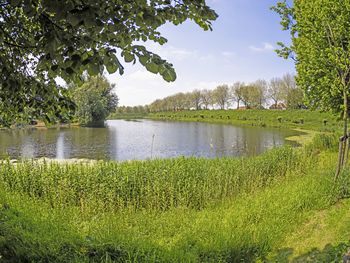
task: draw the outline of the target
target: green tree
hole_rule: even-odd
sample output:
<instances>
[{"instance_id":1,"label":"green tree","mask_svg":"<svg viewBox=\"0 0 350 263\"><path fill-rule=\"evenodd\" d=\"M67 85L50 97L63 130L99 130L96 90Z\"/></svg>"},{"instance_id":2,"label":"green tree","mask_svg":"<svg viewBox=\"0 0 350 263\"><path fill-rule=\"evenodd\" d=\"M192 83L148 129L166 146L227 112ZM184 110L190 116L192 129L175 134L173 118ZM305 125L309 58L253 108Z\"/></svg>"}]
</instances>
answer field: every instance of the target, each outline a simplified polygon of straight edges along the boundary
<instances>
[{"instance_id":1,"label":"green tree","mask_svg":"<svg viewBox=\"0 0 350 263\"><path fill-rule=\"evenodd\" d=\"M205 90L201 90L201 101L204 108L204 109L208 109L210 105L212 105L213 104L212 91L207 89L203 89Z\"/></svg>"},{"instance_id":2,"label":"green tree","mask_svg":"<svg viewBox=\"0 0 350 263\"><path fill-rule=\"evenodd\" d=\"M116 85L111 85L105 77L100 75L88 77L83 85L76 87L71 88L73 96L73 100L76 105L76 116L80 123L84 124L91 125L101 124L106 119L108 115L116 110L118 102L118 97L113 91Z\"/></svg>"},{"instance_id":3,"label":"green tree","mask_svg":"<svg viewBox=\"0 0 350 263\"><path fill-rule=\"evenodd\" d=\"M235 82L231 88L231 96L232 100L236 102L237 104L237 109L239 109L240 105L241 100L242 102L243 96L243 91L245 84L242 82Z\"/></svg>"},{"instance_id":4,"label":"green tree","mask_svg":"<svg viewBox=\"0 0 350 263\"><path fill-rule=\"evenodd\" d=\"M190 106L196 108L194 109L198 110L200 109L202 104L202 100L201 91L197 89L195 89L195 90L189 93L190 105Z\"/></svg>"},{"instance_id":5,"label":"green tree","mask_svg":"<svg viewBox=\"0 0 350 263\"><path fill-rule=\"evenodd\" d=\"M303 90L297 87L290 89L287 90L286 99L286 107L289 109L300 109L304 107L303 101L304 99L304 94Z\"/></svg>"},{"instance_id":6,"label":"green tree","mask_svg":"<svg viewBox=\"0 0 350 263\"><path fill-rule=\"evenodd\" d=\"M297 83L305 92L308 104L314 108L319 108L325 110L331 110L342 115L344 123L343 137L341 138L338 165L336 176L337 179L341 168L346 162L345 158L348 146L348 126L349 108L348 101L350 89L350 54L349 50L350 44L350 2L346 0L315 0L311 1L295 0L293 7L288 6L287 1L279 2L273 9L279 13L282 19L281 23L284 29L290 31L293 44L289 47L279 42L281 49L277 52L285 58L292 57L296 61L297 77Z\"/></svg>"},{"instance_id":7,"label":"green tree","mask_svg":"<svg viewBox=\"0 0 350 263\"><path fill-rule=\"evenodd\" d=\"M216 104L221 108L219 109L225 109L228 105L230 98L230 91L228 85L224 84L225 85L220 85L215 89L213 91L213 99Z\"/></svg>"},{"instance_id":8,"label":"green tree","mask_svg":"<svg viewBox=\"0 0 350 263\"><path fill-rule=\"evenodd\" d=\"M241 99L244 104L247 108L263 108L263 104L265 101L266 81L261 80L257 80L257 81L248 85L245 85L240 88L240 91Z\"/></svg>"},{"instance_id":9,"label":"green tree","mask_svg":"<svg viewBox=\"0 0 350 263\"><path fill-rule=\"evenodd\" d=\"M168 22L178 25L189 19L193 21L205 30L211 30L211 21L215 20L217 16L215 12L206 5L205 0L178 0L174 1L166 0L124 0L99 1L93 0L78 1L74 0L59 1L55 0L0 0L0 107L1 111L0 122L4 125L8 125L11 120L17 117L20 112L38 116L45 114L49 118L64 108L68 109L73 106L69 102L65 89L55 84L55 79L60 76L68 83L73 82L78 83L82 81L81 76L84 71L88 71L89 75L102 74L105 69L110 73L118 72L123 75L123 67L116 54L120 55L126 63L135 63L139 61L149 71L160 75L167 81L175 81L176 75L172 65L136 42L145 41L153 41L159 44L164 44L167 40L159 33L158 28Z\"/></svg>"},{"instance_id":10,"label":"green tree","mask_svg":"<svg viewBox=\"0 0 350 263\"><path fill-rule=\"evenodd\" d=\"M252 105L256 108L263 108L263 106L266 101L267 83L265 80L261 79L258 80L251 84L252 85L251 92L251 97Z\"/></svg>"},{"instance_id":11,"label":"green tree","mask_svg":"<svg viewBox=\"0 0 350 263\"><path fill-rule=\"evenodd\" d=\"M269 83L267 91L267 94L268 98L272 100L273 102L274 107L277 108L278 103L282 101L285 101L286 95L286 89L284 88L283 81L281 78L272 78Z\"/></svg>"}]
</instances>

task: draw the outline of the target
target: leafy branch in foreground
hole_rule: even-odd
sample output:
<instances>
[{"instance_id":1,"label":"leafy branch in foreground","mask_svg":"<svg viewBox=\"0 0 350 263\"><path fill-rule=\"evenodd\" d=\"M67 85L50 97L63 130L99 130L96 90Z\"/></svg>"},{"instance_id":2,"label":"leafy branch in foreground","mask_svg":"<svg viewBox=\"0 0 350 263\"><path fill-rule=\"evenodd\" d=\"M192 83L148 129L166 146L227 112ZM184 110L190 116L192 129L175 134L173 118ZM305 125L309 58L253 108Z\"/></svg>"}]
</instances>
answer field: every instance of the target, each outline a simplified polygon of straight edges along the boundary
<instances>
[{"instance_id":1,"label":"leafy branch in foreground","mask_svg":"<svg viewBox=\"0 0 350 263\"><path fill-rule=\"evenodd\" d=\"M68 83L73 82L77 83L81 82L80 77L85 70L92 76L103 73L105 69L110 73L117 72L122 75L124 70L121 62L117 56L122 57L126 63L135 63L139 61L150 72L159 74L167 81L174 81L176 76L173 66L156 54L149 52L144 46L134 43L150 40L162 45L167 41L157 29L168 22L178 25L188 19L192 20L205 30L211 30L211 22L217 18L216 13L206 5L205 0L151 0L123 1L66 0L62 1L48 0L0 0L0 107L1 111L0 124L7 125L22 112L30 111L30 116L38 116L45 114L49 117L70 107L67 103L67 97L64 90L55 84L55 79L60 76Z\"/></svg>"}]
</instances>

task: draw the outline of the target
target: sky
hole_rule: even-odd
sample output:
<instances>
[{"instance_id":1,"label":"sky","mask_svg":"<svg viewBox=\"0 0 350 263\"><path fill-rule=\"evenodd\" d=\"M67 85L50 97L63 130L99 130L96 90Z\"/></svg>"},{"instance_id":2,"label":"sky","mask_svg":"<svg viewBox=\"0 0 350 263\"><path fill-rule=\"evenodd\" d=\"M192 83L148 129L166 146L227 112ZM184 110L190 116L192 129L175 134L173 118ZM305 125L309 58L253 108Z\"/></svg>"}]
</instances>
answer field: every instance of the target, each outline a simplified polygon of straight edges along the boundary
<instances>
[{"instance_id":1,"label":"sky","mask_svg":"<svg viewBox=\"0 0 350 263\"><path fill-rule=\"evenodd\" d=\"M207 4L220 16L213 23L213 31L204 31L191 20L177 26L167 24L161 27L160 31L164 37L168 39L168 43L161 46L152 42L144 44L149 50L160 55L174 65L177 75L176 81L172 83L165 82L161 76L149 72L138 63L132 65L124 63L125 73L121 76L116 73L107 76L110 82L116 84L116 92L119 98L119 105L135 106L149 104L155 100L180 92L187 92L197 89L212 89L221 84L226 84L230 85L237 81L242 81L248 83L260 79L269 80L274 77L280 77L286 73L295 73L294 61L281 59L274 51L277 47L276 43L280 41L286 43L290 42L289 33L282 30L279 20L279 16L269 9L278 0L206 0Z\"/></svg>"}]
</instances>

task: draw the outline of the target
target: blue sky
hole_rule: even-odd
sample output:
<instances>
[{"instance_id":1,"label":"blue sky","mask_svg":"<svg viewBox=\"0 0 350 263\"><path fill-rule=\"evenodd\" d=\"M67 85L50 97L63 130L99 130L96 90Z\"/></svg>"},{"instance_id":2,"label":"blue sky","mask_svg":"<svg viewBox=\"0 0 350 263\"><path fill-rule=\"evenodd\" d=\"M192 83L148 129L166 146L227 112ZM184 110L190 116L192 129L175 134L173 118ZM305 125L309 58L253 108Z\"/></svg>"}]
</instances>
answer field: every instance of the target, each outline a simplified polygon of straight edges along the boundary
<instances>
[{"instance_id":1,"label":"blue sky","mask_svg":"<svg viewBox=\"0 0 350 263\"><path fill-rule=\"evenodd\" d=\"M261 78L268 80L274 77L278 77L288 72L295 73L293 62L279 58L273 50L277 47L276 42L280 41L289 43L289 33L281 30L278 15L268 9L278 0L207 0L207 4L217 12L219 17L213 24L213 31L204 31L191 21L178 26L170 24L163 26L160 30L168 40L167 44L160 46L153 43L145 43L149 49L165 58L174 65L177 73L177 80L173 83L166 83L161 76L147 72L143 67L137 64L133 65L125 65L125 73L121 77L117 74L109 75L107 79L116 84L116 92L120 99L120 105L141 105L148 104L157 99L179 92L185 92L203 88L213 89L220 84L231 84L237 81L251 82Z\"/></svg>"}]
</instances>

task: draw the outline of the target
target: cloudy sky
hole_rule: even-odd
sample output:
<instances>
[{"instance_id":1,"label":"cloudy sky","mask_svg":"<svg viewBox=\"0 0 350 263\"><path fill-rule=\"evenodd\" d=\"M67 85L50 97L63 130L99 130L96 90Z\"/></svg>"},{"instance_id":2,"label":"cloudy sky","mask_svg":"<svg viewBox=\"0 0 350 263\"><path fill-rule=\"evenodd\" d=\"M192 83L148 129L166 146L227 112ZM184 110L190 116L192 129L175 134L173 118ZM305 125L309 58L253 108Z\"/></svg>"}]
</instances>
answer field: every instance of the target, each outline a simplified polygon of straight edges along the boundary
<instances>
[{"instance_id":1,"label":"cloudy sky","mask_svg":"<svg viewBox=\"0 0 350 263\"><path fill-rule=\"evenodd\" d=\"M219 17L213 24L213 31L204 31L192 22L188 21L181 25L175 26L170 24L163 26L160 30L169 42L162 46L150 43L146 45L149 49L165 58L174 65L177 73L177 80L173 83L166 83L161 76L150 73L138 64L132 65L125 65L125 71L124 75L113 74L108 76L109 82L116 83L116 92L120 99L120 105L141 105L148 104L157 99L179 92L185 92L203 88L213 89L220 84L231 84L236 81L250 82L260 78L268 80L282 75L288 72L294 73L294 63L278 57L274 51L277 41L289 42L288 33L281 30L278 15L268 9L277 2L274 0L207 0L207 4L217 12Z\"/></svg>"}]
</instances>

